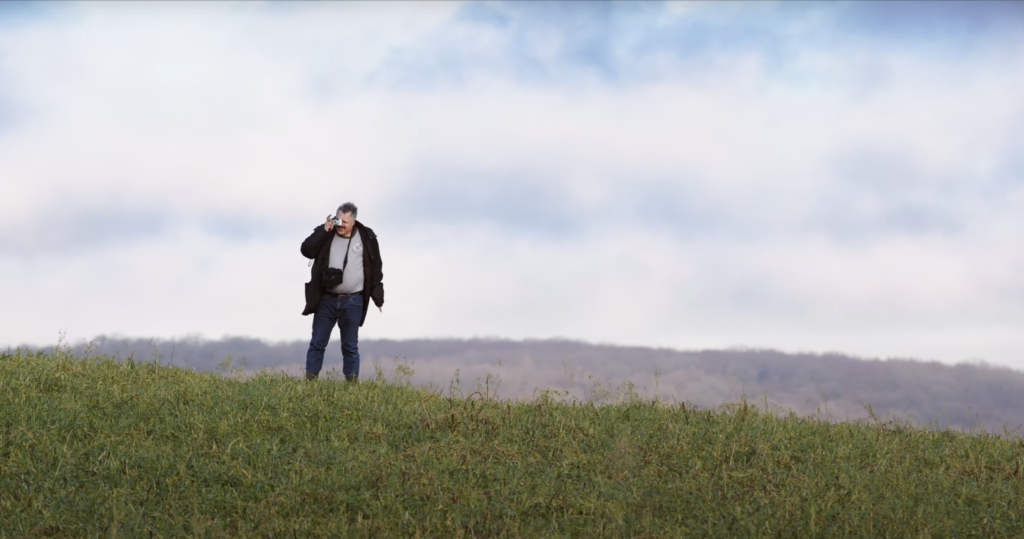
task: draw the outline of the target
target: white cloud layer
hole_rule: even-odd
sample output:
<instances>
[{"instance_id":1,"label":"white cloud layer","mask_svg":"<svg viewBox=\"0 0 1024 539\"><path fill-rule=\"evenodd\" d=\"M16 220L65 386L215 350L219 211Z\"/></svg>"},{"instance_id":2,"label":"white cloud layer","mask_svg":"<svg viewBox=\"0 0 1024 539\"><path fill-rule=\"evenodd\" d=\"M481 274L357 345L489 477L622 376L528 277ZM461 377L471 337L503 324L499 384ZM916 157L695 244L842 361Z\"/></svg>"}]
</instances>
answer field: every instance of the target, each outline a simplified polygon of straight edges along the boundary
<instances>
[{"instance_id":1,"label":"white cloud layer","mask_svg":"<svg viewBox=\"0 0 1024 539\"><path fill-rule=\"evenodd\" d=\"M220 4L66 4L41 14L0 20L0 117L0 344L52 343L62 329L73 339L113 333L166 337L188 333L245 335L274 340L307 338L311 319L299 316L307 268L297 245L340 202L353 199L381 237L387 298L385 314L371 313L362 334L369 337L478 336L581 338L591 341L696 348L738 345L959 361L974 358L1024 368L1024 106L1024 41L1016 25L975 38L951 34L895 42L885 35L844 30L828 10L780 13L726 9L555 7L402 3ZM948 41L965 44L948 55Z\"/></svg>"}]
</instances>

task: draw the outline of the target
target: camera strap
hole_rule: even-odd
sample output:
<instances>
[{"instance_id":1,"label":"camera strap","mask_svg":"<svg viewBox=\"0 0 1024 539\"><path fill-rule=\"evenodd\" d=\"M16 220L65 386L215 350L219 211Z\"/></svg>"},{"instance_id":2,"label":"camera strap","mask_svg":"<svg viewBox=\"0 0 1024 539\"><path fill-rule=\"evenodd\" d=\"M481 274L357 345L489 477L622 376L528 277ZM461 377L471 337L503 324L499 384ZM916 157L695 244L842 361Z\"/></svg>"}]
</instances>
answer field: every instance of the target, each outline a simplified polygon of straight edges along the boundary
<instances>
[{"instance_id":1,"label":"camera strap","mask_svg":"<svg viewBox=\"0 0 1024 539\"><path fill-rule=\"evenodd\" d=\"M353 228L349 238L349 241L346 247L346 251L343 263L342 271L344 271L347 265L348 255L349 257L349 252L352 240L356 232L357 231Z\"/></svg>"}]
</instances>

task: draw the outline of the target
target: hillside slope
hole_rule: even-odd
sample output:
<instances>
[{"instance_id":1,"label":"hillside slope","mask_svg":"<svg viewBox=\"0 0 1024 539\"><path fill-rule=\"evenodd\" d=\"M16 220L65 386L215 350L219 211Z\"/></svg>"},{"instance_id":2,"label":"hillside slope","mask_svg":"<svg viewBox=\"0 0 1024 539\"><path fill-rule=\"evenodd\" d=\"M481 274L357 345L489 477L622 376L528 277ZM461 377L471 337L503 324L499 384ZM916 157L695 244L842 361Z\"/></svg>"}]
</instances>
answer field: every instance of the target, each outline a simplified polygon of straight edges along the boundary
<instances>
[{"instance_id":1,"label":"hillside slope","mask_svg":"<svg viewBox=\"0 0 1024 539\"><path fill-rule=\"evenodd\" d=\"M490 374L500 376L499 396L513 398L530 397L539 388L556 388L583 399L630 382L643 394L712 408L746 395L753 401L767 397L768 403L804 414L841 420L867 418L866 403L881 416L891 415L923 425L969 429L980 425L993 432L1019 429L1024 422L1024 372L976 364L947 365L902 359L868 360L836 354L789 354L766 350L711 350L693 351L597 345L561 340L517 341L492 339L362 340L363 374L373 374L375 364L389 371L397 363L407 363L414 371L412 381L417 385L447 386L458 372L465 387ZM235 338L220 340L178 339L165 341L100 337L92 342L95 353L150 358L156 351L165 362L212 371L227 357L246 361L248 368L281 367L296 375L303 369L307 342L267 343L255 339ZM336 340L328 348L324 369L340 368L341 358Z\"/></svg>"},{"instance_id":2,"label":"hillside slope","mask_svg":"<svg viewBox=\"0 0 1024 539\"><path fill-rule=\"evenodd\" d=\"M490 400L489 395L443 395L407 387L402 379L347 384L329 379L310 383L279 375L262 375L244 380L156 365L99 358L80 360L61 352L0 354L0 537L155 536L394 537L610 537L657 536L874 537L886 536L1017 537L1023 535L1022 442L989 435L918 429L892 422L836 423L773 414L743 403L712 411L651 402L626 393L605 407L561 402L548 396L517 403Z\"/></svg>"}]
</instances>

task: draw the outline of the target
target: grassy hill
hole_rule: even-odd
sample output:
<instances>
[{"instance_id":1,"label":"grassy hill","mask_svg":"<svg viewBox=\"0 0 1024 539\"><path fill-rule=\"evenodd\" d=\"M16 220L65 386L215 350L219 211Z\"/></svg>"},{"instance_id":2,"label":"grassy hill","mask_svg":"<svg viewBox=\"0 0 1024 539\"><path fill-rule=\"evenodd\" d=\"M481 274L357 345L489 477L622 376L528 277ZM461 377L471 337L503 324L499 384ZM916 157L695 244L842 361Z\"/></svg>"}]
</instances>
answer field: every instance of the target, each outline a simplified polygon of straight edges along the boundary
<instances>
[{"instance_id":1,"label":"grassy hill","mask_svg":"<svg viewBox=\"0 0 1024 539\"><path fill-rule=\"evenodd\" d=\"M745 537L1021 537L1024 533L1023 442L987 434L926 430L892 422L838 423L769 411L743 401L714 411L640 400L627 392L616 404L567 403L550 394L523 403L490 400L487 390L469 395L432 393L403 385L401 377L350 385L329 379L311 383L269 373L245 380L157 365L105 358L77 359L60 351L51 354L18 352L0 356L0 537L154 536L393 537Z\"/></svg>"},{"instance_id":2,"label":"grassy hill","mask_svg":"<svg viewBox=\"0 0 1024 539\"><path fill-rule=\"evenodd\" d=\"M501 377L500 396L514 398L531 397L537 388L556 388L590 401L596 384L613 389L630 380L642 394L714 408L746 395L804 416L827 412L834 420L869 419L864 403L871 403L878 416L894 415L920 426L932 425L962 429L982 428L997 433L1024 429L1024 371L978 363L951 365L908 359L871 360L834 353L787 353L759 349L691 350L687 351L629 346L598 345L565 340L443 339L360 339L360 351L365 369L371 363L391 369L396 361L409 363L414 369L413 385L446 384L458 369L465 381L495 373ZM121 356L154 357L175 365L213 371L228 356L245 361L248 369L277 368L299 375L304 369L308 341L267 343L256 339L236 337L214 340L183 338L166 340L101 337L79 344L78 351ZM341 368L340 343L333 341L326 350L325 366Z\"/></svg>"}]
</instances>

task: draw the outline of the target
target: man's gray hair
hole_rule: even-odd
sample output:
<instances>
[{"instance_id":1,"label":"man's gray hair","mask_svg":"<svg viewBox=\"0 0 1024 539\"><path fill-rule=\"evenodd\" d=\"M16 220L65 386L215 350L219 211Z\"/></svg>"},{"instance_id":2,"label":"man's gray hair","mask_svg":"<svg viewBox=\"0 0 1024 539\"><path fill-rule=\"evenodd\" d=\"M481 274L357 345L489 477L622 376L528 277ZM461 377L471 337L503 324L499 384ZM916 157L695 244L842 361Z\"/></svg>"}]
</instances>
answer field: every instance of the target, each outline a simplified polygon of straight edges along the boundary
<instances>
[{"instance_id":1,"label":"man's gray hair","mask_svg":"<svg viewBox=\"0 0 1024 539\"><path fill-rule=\"evenodd\" d=\"M352 217L355 218L357 217L358 208L351 202L347 202L338 207L337 212L338 214L351 213Z\"/></svg>"}]
</instances>

